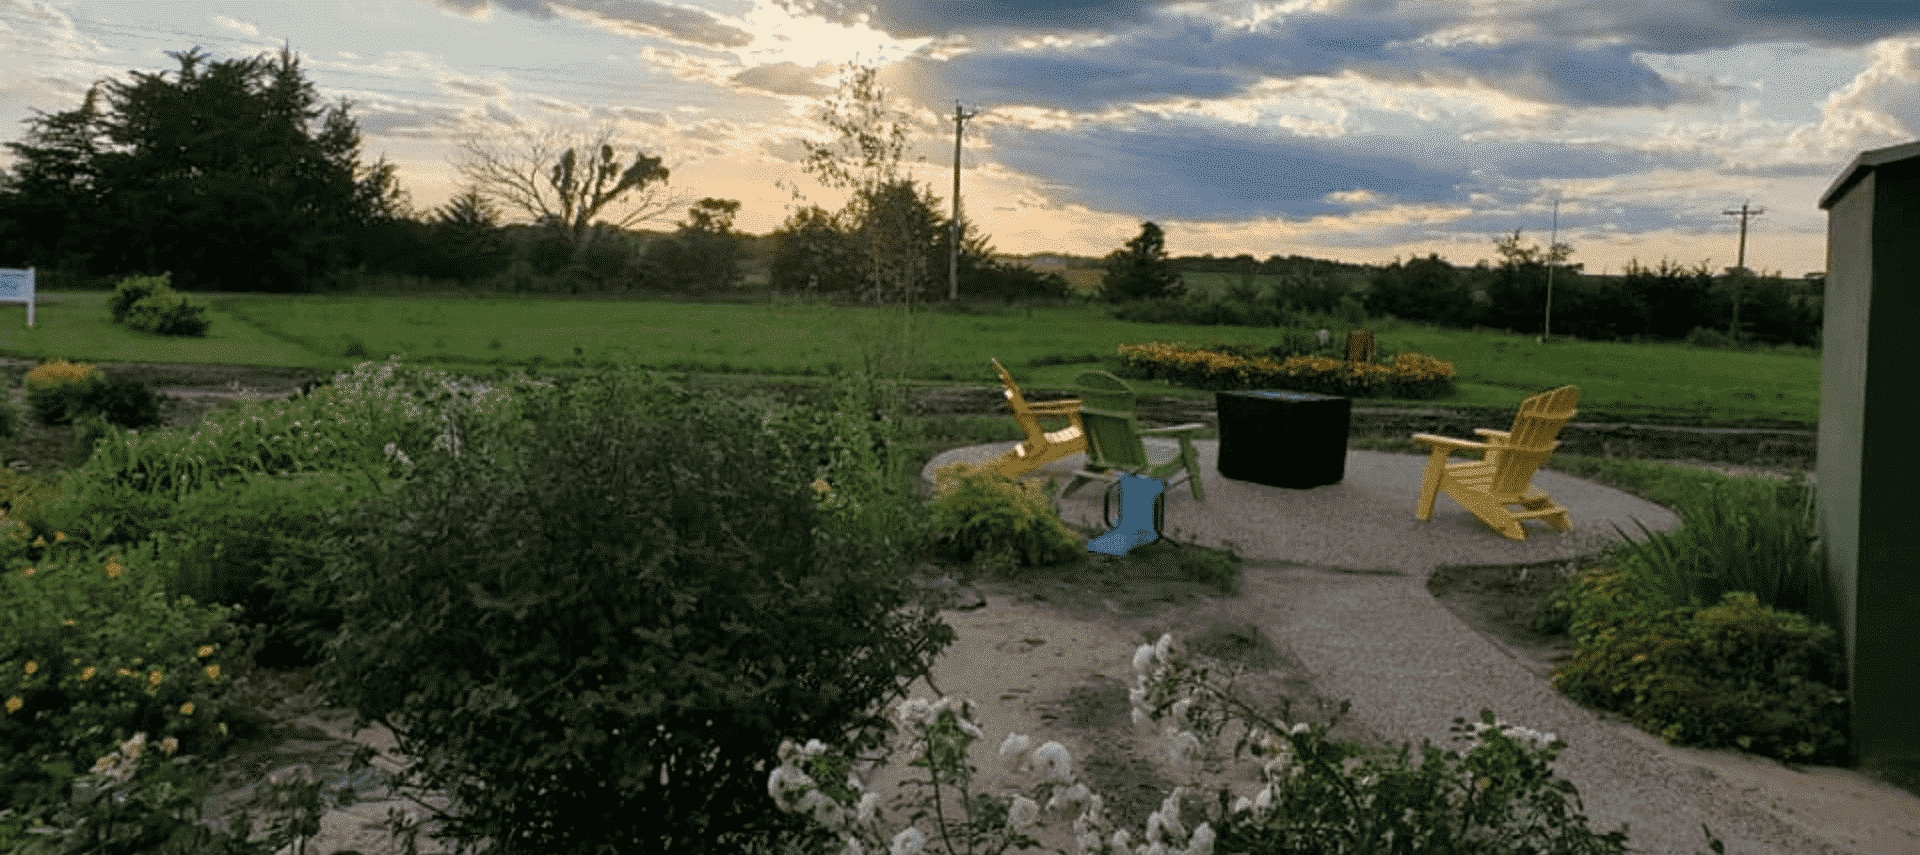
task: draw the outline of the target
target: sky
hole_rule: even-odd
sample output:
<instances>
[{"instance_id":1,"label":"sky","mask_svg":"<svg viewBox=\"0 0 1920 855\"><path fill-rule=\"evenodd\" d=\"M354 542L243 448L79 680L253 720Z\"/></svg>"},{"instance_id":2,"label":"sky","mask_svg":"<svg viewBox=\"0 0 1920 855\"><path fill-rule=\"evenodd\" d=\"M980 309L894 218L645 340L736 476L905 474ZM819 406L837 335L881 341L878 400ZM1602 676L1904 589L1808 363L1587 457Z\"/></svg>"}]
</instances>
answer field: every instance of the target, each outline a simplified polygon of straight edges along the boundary
<instances>
[{"instance_id":1,"label":"sky","mask_svg":"<svg viewBox=\"0 0 1920 855\"><path fill-rule=\"evenodd\" d=\"M463 139L510 151L527 133L612 131L623 164L641 150L671 167L670 194L740 200L736 229L759 234L774 230L800 204L837 207L845 197L802 171L803 140L831 140L817 113L854 64L872 65L911 127L909 168L943 200L951 197L955 101L977 114L965 124L962 176L964 209L1000 253L1105 256L1155 221L1172 255L1300 255L1376 265L1431 252L1460 265L1495 258L1494 239L1523 228L1523 243L1568 242L1588 273L1619 272L1632 260L1731 267L1740 249L1741 205L1765 212L1748 220L1747 267L1794 277L1826 269L1826 214L1817 201L1859 153L1920 138L1920 2L1589 2L1585 0L1291 0L1287 2L682 0L304 0L300 2L0 0L0 141L22 141L35 114L77 109L92 82L179 70L172 53L199 47L213 62L292 50L324 104L350 99L366 165L387 158L416 211L433 211L462 190ZM641 227L668 230L685 215L677 209ZM525 212L503 209L505 222L530 222ZM632 207L615 204L602 217L616 221Z\"/></svg>"}]
</instances>

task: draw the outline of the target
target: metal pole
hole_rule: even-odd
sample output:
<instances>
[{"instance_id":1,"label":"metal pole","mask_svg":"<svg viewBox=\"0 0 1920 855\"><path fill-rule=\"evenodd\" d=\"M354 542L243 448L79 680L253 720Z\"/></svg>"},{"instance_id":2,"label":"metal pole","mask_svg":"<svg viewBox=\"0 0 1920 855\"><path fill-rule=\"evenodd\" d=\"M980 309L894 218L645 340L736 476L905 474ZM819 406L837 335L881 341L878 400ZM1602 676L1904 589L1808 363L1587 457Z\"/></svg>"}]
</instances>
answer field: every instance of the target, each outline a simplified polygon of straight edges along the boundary
<instances>
[{"instance_id":1,"label":"metal pole","mask_svg":"<svg viewBox=\"0 0 1920 855\"><path fill-rule=\"evenodd\" d=\"M1547 256L1549 267L1549 273L1547 283L1547 292L1542 341L1550 339L1551 295L1553 279L1555 255L1555 245L1557 241L1557 210L1560 199L1556 193L1553 213L1552 228Z\"/></svg>"},{"instance_id":2,"label":"metal pole","mask_svg":"<svg viewBox=\"0 0 1920 855\"><path fill-rule=\"evenodd\" d=\"M950 262L949 267L950 289L949 300L957 300L957 284L958 278L957 265L961 236L961 207L960 168L963 121L978 114L963 112L960 102L956 99L952 218L950 229Z\"/></svg>"}]
</instances>

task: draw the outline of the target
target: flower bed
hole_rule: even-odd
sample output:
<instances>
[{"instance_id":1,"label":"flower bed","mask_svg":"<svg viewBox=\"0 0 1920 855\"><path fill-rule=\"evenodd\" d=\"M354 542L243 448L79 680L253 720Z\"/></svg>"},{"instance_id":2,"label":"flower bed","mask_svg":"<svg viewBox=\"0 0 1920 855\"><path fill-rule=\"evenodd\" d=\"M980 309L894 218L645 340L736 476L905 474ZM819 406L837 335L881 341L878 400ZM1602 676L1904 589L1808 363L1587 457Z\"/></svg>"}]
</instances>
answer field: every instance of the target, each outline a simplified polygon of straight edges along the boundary
<instances>
[{"instance_id":1,"label":"flower bed","mask_svg":"<svg viewBox=\"0 0 1920 855\"><path fill-rule=\"evenodd\" d=\"M1387 363L1348 362L1321 356L1287 356L1278 362L1271 353L1262 356L1248 346L1155 343L1119 346L1124 374L1130 377L1167 380L1178 385L1208 390L1279 389L1353 397L1390 397L1408 399L1434 399L1452 395L1455 370L1451 364L1412 352L1386 356Z\"/></svg>"}]
</instances>

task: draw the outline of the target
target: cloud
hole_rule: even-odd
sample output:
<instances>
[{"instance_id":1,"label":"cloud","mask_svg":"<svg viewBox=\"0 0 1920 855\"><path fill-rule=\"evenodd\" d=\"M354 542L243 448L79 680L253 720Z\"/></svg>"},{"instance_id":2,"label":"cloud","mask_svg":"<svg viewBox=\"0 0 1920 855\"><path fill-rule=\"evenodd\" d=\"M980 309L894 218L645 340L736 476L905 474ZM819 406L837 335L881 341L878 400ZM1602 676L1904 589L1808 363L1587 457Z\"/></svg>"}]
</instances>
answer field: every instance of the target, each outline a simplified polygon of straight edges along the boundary
<instances>
[{"instance_id":1,"label":"cloud","mask_svg":"<svg viewBox=\"0 0 1920 855\"><path fill-rule=\"evenodd\" d=\"M1134 122L1132 127L1104 126L1075 131L999 128L991 132L998 160L1041 181L1058 201L1082 203L1093 209L1198 221L1215 221L1262 217L1300 218L1411 203L1478 208L1536 197L1541 179L1575 180L1634 174L1654 169L1703 169L1713 167L1715 158L1699 152L1647 152L1609 143L1509 142L1496 147L1472 144L1441 132L1404 136L1356 135L1337 138L1295 137L1265 129L1198 127L1169 120L1151 119Z\"/></svg>"},{"instance_id":2,"label":"cloud","mask_svg":"<svg viewBox=\"0 0 1920 855\"><path fill-rule=\"evenodd\" d=\"M506 96L509 92L505 88L481 81L450 79L443 79L438 82L440 86L466 94L483 98L497 98Z\"/></svg>"},{"instance_id":3,"label":"cloud","mask_svg":"<svg viewBox=\"0 0 1920 855\"><path fill-rule=\"evenodd\" d=\"M819 78L831 75L836 71L834 65L824 63L808 68L792 62L783 62L750 68L733 76L730 82L775 94L816 97L830 93L832 89L818 82Z\"/></svg>"},{"instance_id":4,"label":"cloud","mask_svg":"<svg viewBox=\"0 0 1920 855\"><path fill-rule=\"evenodd\" d=\"M221 27L235 31L251 37L258 37L260 33L259 29L252 24L234 19L223 15L215 15L212 19L215 24Z\"/></svg>"},{"instance_id":5,"label":"cloud","mask_svg":"<svg viewBox=\"0 0 1920 855\"><path fill-rule=\"evenodd\" d=\"M1803 158L1848 160L1858 151L1909 141L1920 128L1920 38L1886 41L1876 46L1871 63L1848 86L1831 94L1820 107L1821 118L1816 124L1795 130L1788 138L1786 149Z\"/></svg>"},{"instance_id":6,"label":"cloud","mask_svg":"<svg viewBox=\"0 0 1920 855\"><path fill-rule=\"evenodd\" d=\"M1165 0L1058 0L1031 3L1026 0L973 0L963 3L940 0L886 0L882 2L851 2L847 0L776 0L789 12L845 24L864 22L895 37L914 38L991 29L1088 32L1118 28L1150 19Z\"/></svg>"},{"instance_id":7,"label":"cloud","mask_svg":"<svg viewBox=\"0 0 1920 855\"><path fill-rule=\"evenodd\" d=\"M739 48L753 41L750 35L702 11L645 0L434 0L436 6L465 16L484 20L490 17L493 6L515 14L543 21L550 20L567 11L579 13L608 30L624 35L648 35L661 37L675 42L710 47Z\"/></svg>"}]
</instances>

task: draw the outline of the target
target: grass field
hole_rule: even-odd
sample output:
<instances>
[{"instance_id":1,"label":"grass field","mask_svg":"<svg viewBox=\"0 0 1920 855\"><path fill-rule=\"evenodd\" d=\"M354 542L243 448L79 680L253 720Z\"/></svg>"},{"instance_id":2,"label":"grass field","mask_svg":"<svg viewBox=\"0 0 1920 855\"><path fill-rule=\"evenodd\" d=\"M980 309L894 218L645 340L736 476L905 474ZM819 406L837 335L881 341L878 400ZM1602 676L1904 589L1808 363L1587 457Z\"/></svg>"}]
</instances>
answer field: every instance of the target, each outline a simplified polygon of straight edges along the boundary
<instances>
[{"instance_id":1,"label":"grass field","mask_svg":"<svg viewBox=\"0 0 1920 855\"><path fill-rule=\"evenodd\" d=\"M17 357L64 358L102 362L187 362L292 366L338 371L362 361L394 355L455 370L586 361L795 376L807 367L832 372L859 368L861 344L883 334L892 312L854 307L783 307L514 298L361 297L205 294L214 324L206 339L177 339L133 333L106 320L105 292L45 294L34 330L24 328L24 307L0 312L0 352ZM1632 418L1767 419L1815 424L1819 410L1820 361L1812 351L1732 352L1673 345L1558 341L1538 345L1531 336L1435 329L1430 326L1384 322L1372 327L1386 348L1432 355L1456 366L1458 394L1445 403L1506 408L1525 395L1572 382L1582 388L1582 412ZM1080 371L1118 366L1118 344L1220 341L1264 346L1279 343L1282 331L1262 328L1135 324L1117 320L1090 306L1009 310L999 315L920 313L914 320L921 358L908 376L926 382L997 384L989 357L1015 369L1024 386L1069 388ZM1151 382L1140 384L1159 394L1205 397L1212 393ZM1029 365L1043 357L1099 359L1099 364Z\"/></svg>"}]
</instances>

